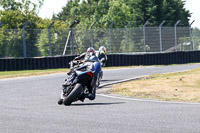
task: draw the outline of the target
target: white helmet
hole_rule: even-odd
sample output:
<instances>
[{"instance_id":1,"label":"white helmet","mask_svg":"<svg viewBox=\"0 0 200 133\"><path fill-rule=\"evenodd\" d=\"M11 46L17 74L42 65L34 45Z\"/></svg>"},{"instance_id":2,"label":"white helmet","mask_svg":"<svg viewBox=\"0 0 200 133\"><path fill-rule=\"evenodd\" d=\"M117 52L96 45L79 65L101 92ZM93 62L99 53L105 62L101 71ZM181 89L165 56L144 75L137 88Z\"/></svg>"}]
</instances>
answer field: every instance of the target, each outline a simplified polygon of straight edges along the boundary
<instances>
[{"instance_id":1,"label":"white helmet","mask_svg":"<svg viewBox=\"0 0 200 133\"><path fill-rule=\"evenodd\" d=\"M99 49L99 52L105 54L106 54L107 51L105 47L103 46L102 45Z\"/></svg>"},{"instance_id":2,"label":"white helmet","mask_svg":"<svg viewBox=\"0 0 200 133\"><path fill-rule=\"evenodd\" d=\"M95 52L94 48L90 47L87 49L87 53L91 53L89 52L95 53Z\"/></svg>"}]
</instances>

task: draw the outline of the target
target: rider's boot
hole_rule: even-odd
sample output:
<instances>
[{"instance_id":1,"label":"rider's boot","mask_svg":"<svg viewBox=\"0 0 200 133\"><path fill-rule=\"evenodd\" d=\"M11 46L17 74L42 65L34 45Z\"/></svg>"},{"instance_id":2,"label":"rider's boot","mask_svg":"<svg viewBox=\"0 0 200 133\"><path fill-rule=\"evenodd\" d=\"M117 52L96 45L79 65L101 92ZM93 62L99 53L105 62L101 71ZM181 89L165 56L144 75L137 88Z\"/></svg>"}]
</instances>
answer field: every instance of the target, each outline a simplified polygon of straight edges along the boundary
<instances>
[{"instance_id":1,"label":"rider's boot","mask_svg":"<svg viewBox=\"0 0 200 133\"><path fill-rule=\"evenodd\" d=\"M96 87L95 87L92 92L93 93L89 93L87 97L89 100L94 100L96 96Z\"/></svg>"}]
</instances>

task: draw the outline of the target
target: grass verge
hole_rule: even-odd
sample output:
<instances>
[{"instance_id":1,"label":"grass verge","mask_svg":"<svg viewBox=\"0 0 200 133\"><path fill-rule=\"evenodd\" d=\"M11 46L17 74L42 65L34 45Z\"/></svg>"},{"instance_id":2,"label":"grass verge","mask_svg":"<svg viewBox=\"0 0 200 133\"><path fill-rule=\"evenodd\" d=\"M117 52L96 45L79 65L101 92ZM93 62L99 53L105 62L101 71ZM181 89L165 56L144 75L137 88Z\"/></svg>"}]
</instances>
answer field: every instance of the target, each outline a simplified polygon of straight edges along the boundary
<instances>
[{"instance_id":1,"label":"grass verge","mask_svg":"<svg viewBox=\"0 0 200 133\"><path fill-rule=\"evenodd\" d=\"M44 75L48 74L63 73L69 71L69 69L49 69L45 70L31 70L15 71L6 71L0 72L0 79L9 78L20 77L29 76Z\"/></svg>"},{"instance_id":2,"label":"grass verge","mask_svg":"<svg viewBox=\"0 0 200 133\"><path fill-rule=\"evenodd\" d=\"M174 101L195 102L200 102L200 69L192 69L194 70L184 72L165 74L156 74L146 77L139 79L141 80L136 80L128 82L117 84L112 86L111 91L113 94L129 96L137 98L144 98L161 100L168 101Z\"/></svg>"}]
</instances>

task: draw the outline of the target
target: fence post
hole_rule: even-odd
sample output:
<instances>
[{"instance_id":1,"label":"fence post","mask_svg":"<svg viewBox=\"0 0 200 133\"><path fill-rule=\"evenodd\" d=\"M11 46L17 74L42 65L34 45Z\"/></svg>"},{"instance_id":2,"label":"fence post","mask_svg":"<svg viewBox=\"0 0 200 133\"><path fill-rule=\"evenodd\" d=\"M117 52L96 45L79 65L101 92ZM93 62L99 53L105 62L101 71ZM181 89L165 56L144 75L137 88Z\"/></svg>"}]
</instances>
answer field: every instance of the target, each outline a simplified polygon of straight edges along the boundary
<instances>
[{"instance_id":1,"label":"fence post","mask_svg":"<svg viewBox=\"0 0 200 133\"><path fill-rule=\"evenodd\" d=\"M149 22L150 21L146 21L146 22L143 26L143 31L144 43L144 52L148 52L146 50L146 26Z\"/></svg>"},{"instance_id":2,"label":"fence post","mask_svg":"<svg viewBox=\"0 0 200 133\"><path fill-rule=\"evenodd\" d=\"M177 50L177 26L180 22L180 20L178 20L174 26L175 38L175 42L176 52Z\"/></svg>"},{"instance_id":3,"label":"fence post","mask_svg":"<svg viewBox=\"0 0 200 133\"><path fill-rule=\"evenodd\" d=\"M71 46L71 55L74 55L75 54L74 45L74 38L73 27L80 22L77 20L75 20L70 26L70 32L71 30L70 35L71 39L70 37L71 42L70 40Z\"/></svg>"},{"instance_id":4,"label":"fence post","mask_svg":"<svg viewBox=\"0 0 200 133\"><path fill-rule=\"evenodd\" d=\"M164 51L163 50L162 45L162 27L165 22L165 20L159 25L159 29L160 39L160 52Z\"/></svg>"},{"instance_id":5,"label":"fence post","mask_svg":"<svg viewBox=\"0 0 200 133\"><path fill-rule=\"evenodd\" d=\"M49 39L49 56L52 56L52 52L51 41L51 27L53 26L54 22L52 22L50 26L48 28L48 33L49 37L48 35Z\"/></svg>"},{"instance_id":6,"label":"fence post","mask_svg":"<svg viewBox=\"0 0 200 133\"><path fill-rule=\"evenodd\" d=\"M23 27L23 46L24 54L24 58L26 58L27 57L26 52L26 44L25 33L25 29L29 22L27 21Z\"/></svg>"},{"instance_id":7,"label":"fence post","mask_svg":"<svg viewBox=\"0 0 200 133\"><path fill-rule=\"evenodd\" d=\"M63 55L65 55L68 43L69 39L71 35L71 31L69 29L68 38L67 36L67 41L66 41L63 53Z\"/></svg>"},{"instance_id":8,"label":"fence post","mask_svg":"<svg viewBox=\"0 0 200 133\"><path fill-rule=\"evenodd\" d=\"M73 33L73 27L70 27L70 41L71 47L70 45L71 49L71 55L74 55L74 46Z\"/></svg>"},{"instance_id":9,"label":"fence post","mask_svg":"<svg viewBox=\"0 0 200 133\"><path fill-rule=\"evenodd\" d=\"M74 26L80 22L76 20L70 25L69 33L68 34L67 41L66 41L63 53L63 55L65 55L67 47L69 40L70 39L71 39L70 44L71 42L71 55L75 54L74 53L74 49L73 38L73 26Z\"/></svg>"},{"instance_id":10,"label":"fence post","mask_svg":"<svg viewBox=\"0 0 200 133\"><path fill-rule=\"evenodd\" d=\"M111 29L113 25L115 22L114 20L110 25L109 28L109 41L110 53L112 53L112 49L111 42L112 44L111 39Z\"/></svg>"},{"instance_id":11,"label":"fence post","mask_svg":"<svg viewBox=\"0 0 200 133\"><path fill-rule=\"evenodd\" d=\"M194 44L192 40L192 28L191 27L195 20L194 19L190 25L189 26L190 41L190 50L195 50L195 48Z\"/></svg>"},{"instance_id":12,"label":"fence post","mask_svg":"<svg viewBox=\"0 0 200 133\"><path fill-rule=\"evenodd\" d=\"M131 20L126 27L126 34L127 44L126 45L127 49L127 53L129 53L129 43L128 41L129 37L128 39L129 32L128 34L129 30L128 28L129 26L132 22Z\"/></svg>"},{"instance_id":13,"label":"fence post","mask_svg":"<svg viewBox=\"0 0 200 133\"><path fill-rule=\"evenodd\" d=\"M90 28L91 32L91 45L89 46L93 47L93 27L96 23L95 21Z\"/></svg>"}]
</instances>

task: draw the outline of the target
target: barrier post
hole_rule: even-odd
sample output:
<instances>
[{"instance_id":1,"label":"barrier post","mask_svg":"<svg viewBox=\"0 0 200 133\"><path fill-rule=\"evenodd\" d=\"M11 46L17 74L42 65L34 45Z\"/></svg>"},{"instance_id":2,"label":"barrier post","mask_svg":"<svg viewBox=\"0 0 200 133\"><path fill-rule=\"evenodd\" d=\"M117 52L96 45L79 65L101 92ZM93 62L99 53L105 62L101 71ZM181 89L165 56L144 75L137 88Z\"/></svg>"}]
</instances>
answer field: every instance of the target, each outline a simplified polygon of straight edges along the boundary
<instances>
[{"instance_id":1,"label":"barrier post","mask_svg":"<svg viewBox=\"0 0 200 133\"><path fill-rule=\"evenodd\" d=\"M175 38L175 42L176 52L177 50L177 26L180 22L180 20L178 20L174 26Z\"/></svg>"},{"instance_id":2,"label":"barrier post","mask_svg":"<svg viewBox=\"0 0 200 133\"><path fill-rule=\"evenodd\" d=\"M160 52L162 52L163 51L162 46L162 27L165 22L165 20L159 25L159 29L160 41Z\"/></svg>"},{"instance_id":3,"label":"barrier post","mask_svg":"<svg viewBox=\"0 0 200 133\"><path fill-rule=\"evenodd\" d=\"M126 42L127 53L129 53L129 39L128 41L129 37L128 39L129 31L129 27L128 29L129 25L133 22L131 20L126 27L126 34L127 44Z\"/></svg>"},{"instance_id":4,"label":"barrier post","mask_svg":"<svg viewBox=\"0 0 200 133\"><path fill-rule=\"evenodd\" d=\"M148 52L146 50L146 25L147 25L149 21L145 21L147 22L143 25L143 31L144 43L144 52Z\"/></svg>"},{"instance_id":5,"label":"barrier post","mask_svg":"<svg viewBox=\"0 0 200 133\"><path fill-rule=\"evenodd\" d=\"M26 44L25 33L25 29L29 22L27 21L23 27L23 44L24 54L24 58L26 58L27 57L26 52Z\"/></svg>"},{"instance_id":6,"label":"barrier post","mask_svg":"<svg viewBox=\"0 0 200 133\"><path fill-rule=\"evenodd\" d=\"M195 50L195 48L194 44L192 40L192 28L191 27L195 20L194 19L190 25L189 26L190 41L190 50Z\"/></svg>"}]
</instances>

